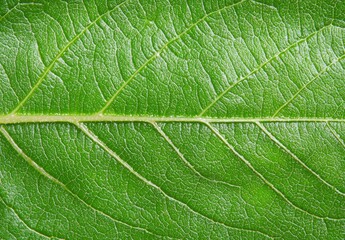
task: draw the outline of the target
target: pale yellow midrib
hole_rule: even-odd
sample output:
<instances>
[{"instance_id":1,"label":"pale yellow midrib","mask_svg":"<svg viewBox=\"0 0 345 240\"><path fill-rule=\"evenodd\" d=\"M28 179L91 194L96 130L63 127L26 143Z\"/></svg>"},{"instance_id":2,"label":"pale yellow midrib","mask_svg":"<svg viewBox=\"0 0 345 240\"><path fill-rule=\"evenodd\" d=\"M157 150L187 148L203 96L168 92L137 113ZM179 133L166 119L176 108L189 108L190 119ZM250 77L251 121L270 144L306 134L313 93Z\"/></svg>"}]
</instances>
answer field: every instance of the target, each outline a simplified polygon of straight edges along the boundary
<instances>
[{"instance_id":1,"label":"pale yellow midrib","mask_svg":"<svg viewBox=\"0 0 345 240\"><path fill-rule=\"evenodd\" d=\"M198 117L183 117L149 116L128 116L106 115L96 114L98 115L4 115L0 116L0 124L32 123L55 122L69 122L73 123L84 122L152 122L188 122L211 123L220 123L243 122L312 122L345 122L345 119L323 118L274 118L270 117L248 118L239 118L235 117L231 118Z\"/></svg>"}]
</instances>

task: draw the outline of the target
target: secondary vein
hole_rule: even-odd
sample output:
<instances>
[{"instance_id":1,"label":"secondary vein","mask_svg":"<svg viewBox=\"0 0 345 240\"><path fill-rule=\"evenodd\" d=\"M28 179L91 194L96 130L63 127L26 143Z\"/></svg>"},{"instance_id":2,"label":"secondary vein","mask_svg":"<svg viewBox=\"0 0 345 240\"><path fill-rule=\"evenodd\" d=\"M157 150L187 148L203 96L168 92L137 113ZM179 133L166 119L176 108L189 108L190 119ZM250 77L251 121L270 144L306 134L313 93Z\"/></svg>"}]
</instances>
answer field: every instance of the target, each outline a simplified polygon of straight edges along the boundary
<instances>
[{"instance_id":1,"label":"secondary vein","mask_svg":"<svg viewBox=\"0 0 345 240\"><path fill-rule=\"evenodd\" d=\"M256 123L259 127L274 143L280 147L287 153L295 160L311 173L313 175L318 178L321 182L329 187L335 191L339 194L343 196L345 196L345 193L342 192L334 186L329 183L325 180L318 174L313 170L309 167L301 160L289 149L284 145L262 124L258 122Z\"/></svg>"},{"instance_id":2,"label":"secondary vein","mask_svg":"<svg viewBox=\"0 0 345 240\"><path fill-rule=\"evenodd\" d=\"M13 148L13 149L17 151L20 156L31 166L42 175L61 187L71 195L77 199L89 208L103 216L115 222L137 230L143 231L151 235L155 235L158 236L158 235L146 229L140 227L134 226L131 225L127 223L114 218L100 210L92 206L79 197L78 195L73 192L63 183L57 179L47 172L25 153L24 152L17 144L11 136L5 129L4 127L0 127L0 131L4 136Z\"/></svg>"},{"instance_id":3,"label":"secondary vein","mask_svg":"<svg viewBox=\"0 0 345 240\"><path fill-rule=\"evenodd\" d=\"M236 230L240 230L250 232L255 232L268 238L273 239L273 238L265 233L255 230L248 229L236 227L227 224L216 220L195 210L185 203L176 198L171 196L167 193L160 187L154 183L147 179L139 173L134 170L132 166L131 166L125 161L116 153L111 149L91 131L83 124L75 122L74 124L87 136L93 141L101 147L111 156L135 176L147 185L152 187L159 191L162 195L171 201L181 205L186 208L194 214L206 219L215 224L220 225L226 228Z\"/></svg>"},{"instance_id":4,"label":"secondary vein","mask_svg":"<svg viewBox=\"0 0 345 240\"><path fill-rule=\"evenodd\" d=\"M240 186L232 184L228 182L223 181L214 179L210 179L210 178L205 176L197 170L195 168L184 156L181 152L177 147L156 122L151 122L151 123L158 132L164 139L173 149L177 154L182 161L198 176L203 179L209 182L212 182L218 184L222 184L232 188L240 188Z\"/></svg>"},{"instance_id":5,"label":"secondary vein","mask_svg":"<svg viewBox=\"0 0 345 240\"><path fill-rule=\"evenodd\" d=\"M101 114L113 103L116 98L131 81L149 64L159 57L162 52L171 44L179 39L200 23L213 14L214 14L228 8L233 7L240 4L244 2L246 0L241 0L241 1L214 11L207 14L192 24L188 27L182 32L173 38L171 39L166 43L157 51L150 57L126 80L112 96L106 103L99 112Z\"/></svg>"},{"instance_id":6,"label":"secondary vein","mask_svg":"<svg viewBox=\"0 0 345 240\"><path fill-rule=\"evenodd\" d=\"M321 76L329 70L331 69L331 67L345 58L345 54L341 56L332 61L331 63L324 68L309 81L302 86L296 93L276 110L272 117L276 117L278 114L280 112L289 104L305 89L312 83Z\"/></svg>"},{"instance_id":7,"label":"secondary vein","mask_svg":"<svg viewBox=\"0 0 345 240\"><path fill-rule=\"evenodd\" d=\"M217 95L215 99L210 103L200 112L199 116L202 116L212 108L219 100L223 98L225 94L226 94L237 85L259 71L259 70L263 68L268 64L282 55L294 47L301 43L306 41L318 33L330 26L333 26L330 24L323 27L318 30L313 32L304 38L300 39L297 41L291 44L268 59L264 62L259 65L245 76L236 81L218 95Z\"/></svg>"},{"instance_id":8,"label":"secondary vein","mask_svg":"<svg viewBox=\"0 0 345 240\"><path fill-rule=\"evenodd\" d=\"M219 131L209 123L205 123L209 128L233 153L251 169L264 183L268 185L271 189L285 200L289 205L298 210L305 213L306 214L321 220L325 219L333 221L337 221L344 220L343 218L336 218L324 217L316 215L315 214L303 209L296 205L288 199L285 195L263 176L260 172L256 170L250 162L233 147Z\"/></svg>"},{"instance_id":9,"label":"secondary vein","mask_svg":"<svg viewBox=\"0 0 345 240\"><path fill-rule=\"evenodd\" d=\"M0 202L2 202L7 208L11 210L15 217L16 218L31 232L44 238L51 239L57 239L62 240L64 239L53 236L48 236L29 226L19 215L15 209L5 202L1 196L0 197Z\"/></svg>"},{"instance_id":10,"label":"secondary vein","mask_svg":"<svg viewBox=\"0 0 345 240\"><path fill-rule=\"evenodd\" d=\"M93 26L101 19L106 15L115 10L127 2L128 0L119 4L112 9L104 13L98 17L93 21L87 25L87 26L62 48L55 57L45 69L44 71L38 79L36 83L31 89L28 94L24 97L12 111L11 114L13 114L17 112L28 100L33 94L40 85L51 70L55 64L60 58L69 48L72 44L73 44L88 30Z\"/></svg>"}]
</instances>

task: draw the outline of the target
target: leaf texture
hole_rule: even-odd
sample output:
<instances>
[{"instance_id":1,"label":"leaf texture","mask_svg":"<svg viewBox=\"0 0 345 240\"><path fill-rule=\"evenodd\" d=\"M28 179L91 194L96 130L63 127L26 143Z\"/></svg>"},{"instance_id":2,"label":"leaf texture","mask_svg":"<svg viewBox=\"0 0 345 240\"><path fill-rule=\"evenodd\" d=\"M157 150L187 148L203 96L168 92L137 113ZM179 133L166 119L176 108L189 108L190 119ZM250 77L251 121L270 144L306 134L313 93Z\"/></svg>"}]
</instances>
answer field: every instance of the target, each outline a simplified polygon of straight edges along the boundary
<instances>
[{"instance_id":1,"label":"leaf texture","mask_svg":"<svg viewBox=\"0 0 345 240\"><path fill-rule=\"evenodd\" d=\"M0 0L0 239L309 239L345 239L345 3L340 0L301 1L245 0L192 1L187 0L63 1L32 1Z\"/></svg>"}]
</instances>

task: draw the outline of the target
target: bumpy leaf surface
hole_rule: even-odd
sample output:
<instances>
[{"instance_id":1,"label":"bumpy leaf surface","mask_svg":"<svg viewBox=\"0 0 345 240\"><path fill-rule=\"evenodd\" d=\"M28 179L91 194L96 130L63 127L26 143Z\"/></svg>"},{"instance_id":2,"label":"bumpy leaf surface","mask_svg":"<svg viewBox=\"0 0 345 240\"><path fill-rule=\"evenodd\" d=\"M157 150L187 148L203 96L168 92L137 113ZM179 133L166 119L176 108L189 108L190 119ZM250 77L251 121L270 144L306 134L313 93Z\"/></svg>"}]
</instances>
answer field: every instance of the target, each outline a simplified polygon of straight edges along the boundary
<instances>
[{"instance_id":1,"label":"bumpy leaf surface","mask_svg":"<svg viewBox=\"0 0 345 240\"><path fill-rule=\"evenodd\" d=\"M32 1L0 0L0 239L317 239L345 239L345 3L341 0L234 0L184 0Z\"/></svg>"}]
</instances>

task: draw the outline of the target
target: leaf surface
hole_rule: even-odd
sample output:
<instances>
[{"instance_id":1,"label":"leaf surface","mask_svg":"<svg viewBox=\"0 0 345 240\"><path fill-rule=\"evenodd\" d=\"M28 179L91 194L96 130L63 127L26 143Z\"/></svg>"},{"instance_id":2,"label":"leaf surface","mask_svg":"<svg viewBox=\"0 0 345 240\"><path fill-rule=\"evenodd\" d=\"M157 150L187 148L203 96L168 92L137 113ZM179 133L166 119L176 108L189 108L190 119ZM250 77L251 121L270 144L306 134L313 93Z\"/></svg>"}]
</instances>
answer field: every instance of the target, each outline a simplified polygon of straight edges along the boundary
<instances>
[{"instance_id":1,"label":"leaf surface","mask_svg":"<svg viewBox=\"0 0 345 240\"><path fill-rule=\"evenodd\" d=\"M267 0L169 1L132 0L118 1L2 1L0 7L0 239L306 239L345 239L345 4L341 1L271 1Z\"/></svg>"}]
</instances>

